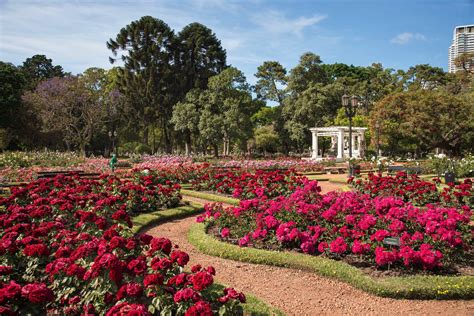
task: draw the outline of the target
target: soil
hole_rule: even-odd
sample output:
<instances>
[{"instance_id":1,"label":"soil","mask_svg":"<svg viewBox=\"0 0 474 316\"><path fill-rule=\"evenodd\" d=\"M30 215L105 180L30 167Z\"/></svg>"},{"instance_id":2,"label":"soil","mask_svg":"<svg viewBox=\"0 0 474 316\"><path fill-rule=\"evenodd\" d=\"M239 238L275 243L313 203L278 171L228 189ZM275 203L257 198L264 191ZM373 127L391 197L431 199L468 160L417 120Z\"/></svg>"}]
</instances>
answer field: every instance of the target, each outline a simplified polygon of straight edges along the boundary
<instances>
[{"instance_id":1,"label":"soil","mask_svg":"<svg viewBox=\"0 0 474 316\"><path fill-rule=\"evenodd\" d=\"M161 236L169 238L183 250L189 253L191 259L189 266L199 263L204 266L213 265L217 271L216 281L246 293L252 293L267 303L278 308L288 315L353 314L366 314L399 315L403 314L444 315L474 315L474 300L444 301L399 300L379 297L366 293L342 282L321 277L313 273L299 270L237 262L203 254L196 250L187 240L187 235L190 228L195 222L194 216L165 223L150 229L146 233L156 236ZM195 198L186 198L187 200L201 203L207 201Z\"/></svg>"}]
</instances>

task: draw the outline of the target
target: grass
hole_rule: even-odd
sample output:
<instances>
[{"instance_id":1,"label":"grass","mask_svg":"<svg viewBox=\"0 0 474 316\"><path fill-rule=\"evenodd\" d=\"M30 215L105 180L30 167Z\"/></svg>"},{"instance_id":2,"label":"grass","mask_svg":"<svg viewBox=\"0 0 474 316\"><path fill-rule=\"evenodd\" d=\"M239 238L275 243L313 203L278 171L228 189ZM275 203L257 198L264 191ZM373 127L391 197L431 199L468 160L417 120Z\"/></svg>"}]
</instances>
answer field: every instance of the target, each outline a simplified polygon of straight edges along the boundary
<instances>
[{"instance_id":1,"label":"grass","mask_svg":"<svg viewBox=\"0 0 474 316\"><path fill-rule=\"evenodd\" d=\"M160 210L150 213L141 214L132 218L133 227L132 229L134 233L138 233L151 226L159 223L194 215L200 213L203 209L202 205L198 203L191 203L188 205L182 205L172 209ZM246 294L247 302L243 304L244 314L247 315L253 315L257 316L262 315L284 315L282 312L268 305L256 297L250 294ZM206 294L214 296L221 295L225 285L214 283L210 288L206 290Z\"/></svg>"},{"instance_id":2,"label":"grass","mask_svg":"<svg viewBox=\"0 0 474 316\"><path fill-rule=\"evenodd\" d=\"M252 315L256 316L265 315L285 315L281 311L266 304L262 301L253 295L249 294L245 294L246 298L246 302L247 303L243 304L244 315ZM210 295L208 296L215 297L221 295L226 286L221 284L215 283L213 285L204 291L205 296Z\"/></svg>"},{"instance_id":3,"label":"grass","mask_svg":"<svg viewBox=\"0 0 474 316\"><path fill-rule=\"evenodd\" d=\"M296 253L272 251L252 248L243 248L220 241L206 233L204 224L194 224L189 232L188 236L189 242L205 254L238 261L292 268L313 272L325 277L333 278L351 285L357 288L382 297L388 297L400 299L474 299L474 277L470 276L416 276L396 277L374 278L364 273L360 270L342 261L338 261L327 258Z\"/></svg>"},{"instance_id":4,"label":"grass","mask_svg":"<svg viewBox=\"0 0 474 316\"><path fill-rule=\"evenodd\" d=\"M203 205L196 203L190 203L189 205L185 205L179 206L175 208L155 211L150 213L144 213L133 217L132 220L133 226L132 230L134 233L138 233L142 231L142 230L158 223L181 218L186 217L197 214L203 211Z\"/></svg>"},{"instance_id":5,"label":"grass","mask_svg":"<svg viewBox=\"0 0 474 316\"><path fill-rule=\"evenodd\" d=\"M240 201L239 199L232 198L223 196L216 194L206 193L197 191L182 189L180 193L184 196L189 196L193 197L207 200L216 202L220 202L229 204L234 205L239 205Z\"/></svg>"}]
</instances>

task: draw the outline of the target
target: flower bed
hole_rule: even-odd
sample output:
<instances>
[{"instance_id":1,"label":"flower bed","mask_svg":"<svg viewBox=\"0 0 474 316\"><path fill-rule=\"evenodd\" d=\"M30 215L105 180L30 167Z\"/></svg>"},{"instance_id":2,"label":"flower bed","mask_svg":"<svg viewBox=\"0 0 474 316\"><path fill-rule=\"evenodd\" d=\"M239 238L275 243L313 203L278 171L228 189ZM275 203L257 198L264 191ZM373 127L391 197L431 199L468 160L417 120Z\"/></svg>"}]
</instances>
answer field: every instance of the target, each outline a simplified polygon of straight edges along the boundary
<instances>
[{"instance_id":1,"label":"flower bed","mask_svg":"<svg viewBox=\"0 0 474 316\"><path fill-rule=\"evenodd\" d=\"M131 222L127 210L130 206L122 196L122 188L128 185L111 178L104 178L101 182L60 176L54 179L38 180L25 187L14 188L9 198L0 198L0 255L0 314L64 314L147 315L155 313L186 315L208 315L214 312L232 314L241 313L240 302L245 302L245 295L228 288L219 296L205 296L205 290L213 283L214 267L193 266L190 272L183 272L183 268L189 260L189 256L166 238L157 238L147 235L135 236L131 230Z\"/></svg>"},{"instance_id":2,"label":"flower bed","mask_svg":"<svg viewBox=\"0 0 474 316\"><path fill-rule=\"evenodd\" d=\"M361 193L369 194L371 197L382 196L395 196L413 204L422 206L431 203L442 204L440 205L459 207L467 204L470 208L474 208L474 189L472 184L472 180L468 179L464 180L463 183L456 185L451 184L439 190L436 183L423 180L416 175L411 175L401 172L394 176L385 176L373 174L369 174L367 180L356 178L351 178L347 181Z\"/></svg>"},{"instance_id":3,"label":"flower bed","mask_svg":"<svg viewBox=\"0 0 474 316\"><path fill-rule=\"evenodd\" d=\"M278 170L272 171L262 170L258 170L254 173L235 171L218 172L214 174L207 174L192 182L193 189L197 190L212 191L224 194L229 194L236 198L248 199L265 196L271 198L279 196L285 196L290 194L298 187L302 186L306 177L297 176L292 170Z\"/></svg>"},{"instance_id":4,"label":"flower bed","mask_svg":"<svg viewBox=\"0 0 474 316\"><path fill-rule=\"evenodd\" d=\"M393 266L410 271L423 269L438 271L442 268L450 268L468 258L467 254L471 249L471 233L469 225L471 210L466 206L456 209L430 205L423 208L418 208L395 197L384 197L370 198L370 196L353 192L321 194L316 181L308 181L303 188L298 188L288 197L280 197L273 200L264 198L241 201L240 207L224 208L218 204L208 204L205 215L198 220L209 222L209 231L221 239L236 244L274 250L295 249L308 254L323 254L331 258L348 260L355 258L362 262L378 268ZM388 237L399 237L400 247L387 246L383 241Z\"/></svg>"}]
</instances>

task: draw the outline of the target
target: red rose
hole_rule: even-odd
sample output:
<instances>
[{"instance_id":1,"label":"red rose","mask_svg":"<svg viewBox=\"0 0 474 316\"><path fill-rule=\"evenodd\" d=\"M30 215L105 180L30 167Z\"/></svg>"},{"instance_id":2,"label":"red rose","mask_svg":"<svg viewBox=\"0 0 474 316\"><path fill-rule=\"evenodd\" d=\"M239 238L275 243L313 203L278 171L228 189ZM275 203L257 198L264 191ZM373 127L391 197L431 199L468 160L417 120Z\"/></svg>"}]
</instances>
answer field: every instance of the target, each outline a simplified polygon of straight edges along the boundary
<instances>
[{"instance_id":1,"label":"red rose","mask_svg":"<svg viewBox=\"0 0 474 316\"><path fill-rule=\"evenodd\" d=\"M211 306L206 302L202 301L198 301L195 305L192 306L186 311L185 316L211 316L213 315Z\"/></svg>"},{"instance_id":2,"label":"red rose","mask_svg":"<svg viewBox=\"0 0 474 316\"><path fill-rule=\"evenodd\" d=\"M52 290L47 287L44 283L33 283L27 285L23 287L21 291L21 295L29 300L30 302L35 303L44 303L49 302L54 300L54 294Z\"/></svg>"},{"instance_id":3,"label":"red rose","mask_svg":"<svg viewBox=\"0 0 474 316\"><path fill-rule=\"evenodd\" d=\"M171 254L171 259L172 261L177 263L182 267L184 267L189 261L189 255L183 251L177 250L178 251L173 251Z\"/></svg>"},{"instance_id":4,"label":"red rose","mask_svg":"<svg viewBox=\"0 0 474 316\"><path fill-rule=\"evenodd\" d=\"M202 291L213 283L213 279L212 275L207 272L202 271L195 274L192 279L193 287L198 291Z\"/></svg>"},{"instance_id":5,"label":"red rose","mask_svg":"<svg viewBox=\"0 0 474 316\"><path fill-rule=\"evenodd\" d=\"M152 274L148 275L145 277L143 282L145 286L156 285L162 285L164 280L164 278L161 274L157 273L156 274Z\"/></svg>"}]
</instances>

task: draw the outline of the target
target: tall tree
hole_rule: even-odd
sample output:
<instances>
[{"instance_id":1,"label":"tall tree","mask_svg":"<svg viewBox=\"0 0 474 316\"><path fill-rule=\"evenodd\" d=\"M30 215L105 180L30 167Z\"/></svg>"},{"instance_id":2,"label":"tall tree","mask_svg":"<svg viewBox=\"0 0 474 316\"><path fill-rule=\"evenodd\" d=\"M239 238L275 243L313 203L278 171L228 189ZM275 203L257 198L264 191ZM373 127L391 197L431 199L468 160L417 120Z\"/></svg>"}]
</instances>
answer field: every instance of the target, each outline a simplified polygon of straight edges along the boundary
<instances>
[{"instance_id":1,"label":"tall tree","mask_svg":"<svg viewBox=\"0 0 474 316\"><path fill-rule=\"evenodd\" d=\"M183 28L177 37L179 44L179 55L181 67L180 73L183 84L182 91L185 94L192 89L199 89L203 90L207 88L209 78L221 72L226 66L226 51L222 48L221 43L211 29L199 23L191 23Z\"/></svg>"},{"instance_id":2,"label":"tall tree","mask_svg":"<svg viewBox=\"0 0 474 316\"><path fill-rule=\"evenodd\" d=\"M194 89L187 93L185 99L174 106L173 113L171 121L173 124L176 131L183 133L184 137L185 147L185 154L189 155L192 149L192 136L198 134L199 130L199 123L201 111L203 105L201 99L202 94L203 96L203 91L198 89Z\"/></svg>"},{"instance_id":3,"label":"tall tree","mask_svg":"<svg viewBox=\"0 0 474 316\"><path fill-rule=\"evenodd\" d=\"M58 65L54 66L52 60L48 58L44 55L39 55L37 54L25 60L21 68L27 81L27 90L34 90L39 82L55 77L63 77L65 74L63 70L62 66Z\"/></svg>"},{"instance_id":4,"label":"tall tree","mask_svg":"<svg viewBox=\"0 0 474 316\"><path fill-rule=\"evenodd\" d=\"M428 89L432 90L444 85L447 81L446 74L442 68L438 67L434 67L427 64L421 64L410 67L405 74L404 79L405 86L409 89Z\"/></svg>"},{"instance_id":5,"label":"tall tree","mask_svg":"<svg viewBox=\"0 0 474 316\"><path fill-rule=\"evenodd\" d=\"M223 153L227 156L230 152L230 146L233 142L240 141L241 149L245 149L247 140L251 137L253 129L251 118L258 110L261 104L252 100L250 89L242 72L234 67L229 67L219 74L209 79L209 87L201 97L202 107L199 123L199 130L203 141L214 148L214 153L217 157L218 153L219 142L223 142Z\"/></svg>"},{"instance_id":6,"label":"tall tree","mask_svg":"<svg viewBox=\"0 0 474 316\"><path fill-rule=\"evenodd\" d=\"M172 107L177 101L179 88L176 67L176 41L174 33L164 21L149 16L145 16L138 20L133 22L121 29L115 39L110 39L107 43L107 47L112 51L114 58L110 58L111 64L120 59L124 64L119 73L119 83L120 91L126 96L129 103L129 115L137 120L143 130L143 142L147 144L149 128L153 128L157 120L162 131L165 150L171 152L172 145L170 120L172 113Z\"/></svg>"},{"instance_id":7,"label":"tall tree","mask_svg":"<svg viewBox=\"0 0 474 316\"><path fill-rule=\"evenodd\" d=\"M300 58L299 64L293 68L290 72L288 79L288 86L289 92L293 94L297 94L302 92L307 89L310 84L322 83L324 84L328 83L328 77L325 71L322 66L322 61L319 55L309 52L303 54Z\"/></svg>"},{"instance_id":8,"label":"tall tree","mask_svg":"<svg viewBox=\"0 0 474 316\"><path fill-rule=\"evenodd\" d=\"M255 86L255 92L257 93L257 97L266 100L274 101L281 105L283 101L284 97L284 90L287 84L286 70L279 62L275 61L266 61L257 68L257 72L255 76L258 80Z\"/></svg>"},{"instance_id":9,"label":"tall tree","mask_svg":"<svg viewBox=\"0 0 474 316\"><path fill-rule=\"evenodd\" d=\"M26 82L23 73L15 65L8 63L0 62L0 150L6 149L12 137L12 129L17 129L21 126L13 124L22 116L18 115L21 110L22 105L21 102L21 98Z\"/></svg>"}]
</instances>

